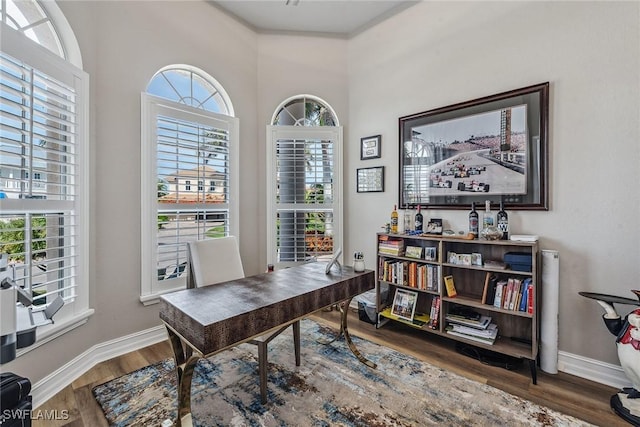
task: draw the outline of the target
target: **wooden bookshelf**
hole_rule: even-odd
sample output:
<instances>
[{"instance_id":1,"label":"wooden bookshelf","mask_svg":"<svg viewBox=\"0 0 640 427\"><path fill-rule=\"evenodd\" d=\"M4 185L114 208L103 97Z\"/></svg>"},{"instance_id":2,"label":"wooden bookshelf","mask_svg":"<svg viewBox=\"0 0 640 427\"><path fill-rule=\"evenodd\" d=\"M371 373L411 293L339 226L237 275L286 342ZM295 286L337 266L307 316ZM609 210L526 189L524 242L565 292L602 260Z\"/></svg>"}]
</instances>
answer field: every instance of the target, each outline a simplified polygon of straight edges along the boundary
<instances>
[{"instance_id":1,"label":"wooden bookshelf","mask_svg":"<svg viewBox=\"0 0 640 427\"><path fill-rule=\"evenodd\" d=\"M390 321L403 323L431 334L440 335L451 339L513 357L527 359L530 365L532 379L535 384L537 373L536 363L539 346L539 313L540 283L538 271L539 251L537 242L466 240L448 237L424 236L378 233L376 243L385 242L388 247L390 240L401 249L392 255L378 251L377 274L378 281L377 294L378 329ZM497 327L498 333L492 344L449 334L446 330L450 323L446 318L449 313L461 310L470 310L482 316L488 316ZM426 313L415 323L393 315L391 307L397 289L407 289L417 292L416 313ZM507 283L512 283L513 309L504 308L504 302L498 307L482 301L485 286L494 285L502 282L507 290ZM435 288L419 289L415 271L423 265L428 267L435 276ZM514 270L504 261L506 253L518 253L531 260L531 271L522 271L521 266ZM402 249L409 246L436 249L435 259L407 257ZM434 298L441 299L436 328L432 329L429 322L430 308ZM445 276L453 276L457 296L448 298L444 280ZM524 301L524 311L520 311L522 299L528 296L521 293L526 287L521 284L531 282L531 299ZM498 267L484 265L488 260L506 264ZM386 300L382 300L382 287L389 287ZM494 280L490 282L487 277L489 273ZM433 257L433 249L429 253Z\"/></svg>"}]
</instances>

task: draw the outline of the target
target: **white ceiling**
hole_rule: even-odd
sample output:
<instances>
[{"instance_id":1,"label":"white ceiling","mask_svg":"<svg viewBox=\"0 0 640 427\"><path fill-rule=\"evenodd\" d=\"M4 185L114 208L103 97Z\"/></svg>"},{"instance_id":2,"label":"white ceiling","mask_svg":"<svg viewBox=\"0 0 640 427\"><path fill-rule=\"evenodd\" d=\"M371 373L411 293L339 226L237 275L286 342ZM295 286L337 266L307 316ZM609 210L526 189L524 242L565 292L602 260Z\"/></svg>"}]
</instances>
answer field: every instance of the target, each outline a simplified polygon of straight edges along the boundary
<instances>
[{"instance_id":1,"label":"white ceiling","mask_svg":"<svg viewBox=\"0 0 640 427\"><path fill-rule=\"evenodd\" d=\"M321 34L337 37L348 38L416 3L416 1L378 0L211 0L210 2L258 32L265 33L282 33L299 32Z\"/></svg>"}]
</instances>

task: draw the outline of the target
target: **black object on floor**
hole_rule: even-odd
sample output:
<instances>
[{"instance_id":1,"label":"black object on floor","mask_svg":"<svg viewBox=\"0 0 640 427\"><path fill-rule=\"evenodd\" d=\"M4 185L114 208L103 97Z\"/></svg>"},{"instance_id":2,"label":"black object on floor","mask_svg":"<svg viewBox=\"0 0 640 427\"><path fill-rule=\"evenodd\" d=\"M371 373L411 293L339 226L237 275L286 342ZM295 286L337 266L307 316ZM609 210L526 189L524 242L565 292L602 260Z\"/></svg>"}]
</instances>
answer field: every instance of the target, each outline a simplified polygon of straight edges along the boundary
<instances>
[{"instance_id":1,"label":"black object on floor","mask_svg":"<svg viewBox=\"0 0 640 427\"><path fill-rule=\"evenodd\" d=\"M30 394L31 388L31 383L29 379L9 372L4 373L0 373L0 425L10 427L18 426L23 427L31 427L32 398Z\"/></svg>"},{"instance_id":2,"label":"black object on floor","mask_svg":"<svg viewBox=\"0 0 640 427\"><path fill-rule=\"evenodd\" d=\"M500 367L509 370L514 370L518 368L522 362L522 359L502 354L489 350L462 343L457 342L455 347L457 352L464 355L475 359L487 365Z\"/></svg>"}]
</instances>

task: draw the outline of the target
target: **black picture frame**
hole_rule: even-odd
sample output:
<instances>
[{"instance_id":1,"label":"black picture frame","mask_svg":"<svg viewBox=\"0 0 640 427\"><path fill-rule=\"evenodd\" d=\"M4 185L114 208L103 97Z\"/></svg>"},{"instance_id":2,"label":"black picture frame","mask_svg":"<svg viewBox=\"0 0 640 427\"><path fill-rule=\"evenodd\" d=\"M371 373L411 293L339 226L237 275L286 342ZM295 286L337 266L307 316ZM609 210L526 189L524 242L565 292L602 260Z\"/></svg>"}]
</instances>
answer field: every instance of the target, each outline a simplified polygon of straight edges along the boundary
<instances>
[{"instance_id":1,"label":"black picture frame","mask_svg":"<svg viewBox=\"0 0 640 427\"><path fill-rule=\"evenodd\" d=\"M429 209L468 209L473 201L479 206L488 199L493 204L504 203L505 209L516 210L548 210L548 166L549 82L534 85L399 118L399 209L410 209L419 206Z\"/></svg>"},{"instance_id":2,"label":"black picture frame","mask_svg":"<svg viewBox=\"0 0 640 427\"><path fill-rule=\"evenodd\" d=\"M384 192L384 166L377 166L379 167L362 168L358 168L356 176L357 186L357 193L372 192Z\"/></svg>"},{"instance_id":3,"label":"black picture frame","mask_svg":"<svg viewBox=\"0 0 640 427\"><path fill-rule=\"evenodd\" d=\"M373 159L377 158L381 158L381 134L372 136L361 138L360 147L360 159L363 160Z\"/></svg>"}]
</instances>

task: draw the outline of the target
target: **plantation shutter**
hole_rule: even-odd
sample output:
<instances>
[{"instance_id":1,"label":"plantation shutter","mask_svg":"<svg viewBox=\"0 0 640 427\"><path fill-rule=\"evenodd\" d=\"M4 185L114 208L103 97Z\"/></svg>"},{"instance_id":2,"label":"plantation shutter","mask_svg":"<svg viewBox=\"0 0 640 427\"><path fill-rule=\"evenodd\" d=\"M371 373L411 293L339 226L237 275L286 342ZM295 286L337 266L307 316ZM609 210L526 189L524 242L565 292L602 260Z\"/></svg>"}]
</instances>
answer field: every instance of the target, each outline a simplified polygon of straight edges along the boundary
<instances>
[{"instance_id":1,"label":"plantation shutter","mask_svg":"<svg viewBox=\"0 0 640 427\"><path fill-rule=\"evenodd\" d=\"M271 149L269 153L271 168L274 177L267 196L273 200L270 210L268 222L274 229L268 245L275 250L271 259L279 268L294 265L324 256L329 256L339 247L342 234L339 215L340 191L341 187L340 176L340 127L269 126Z\"/></svg>"},{"instance_id":2,"label":"plantation shutter","mask_svg":"<svg viewBox=\"0 0 640 427\"><path fill-rule=\"evenodd\" d=\"M160 108L155 125L157 177L158 186L157 201L157 249L156 256L157 280L171 280L186 276L185 268L187 261L187 242L209 237L220 237L228 235L230 230L229 212L230 203L230 131L228 123L195 114Z\"/></svg>"},{"instance_id":3,"label":"plantation shutter","mask_svg":"<svg viewBox=\"0 0 640 427\"><path fill-rule=\"evenodd\" d=\"M76 202L79 182L78 125L76 82L71 74L68 81L55 77L1 52L0 57L0 108L1 112L0 175L0 249L12 277L35 297L34 304L43 304L60 294L67 302L75 298L78 273L78 224Z\"/></svg>"}]
</instances>

